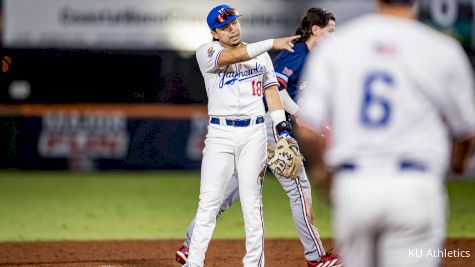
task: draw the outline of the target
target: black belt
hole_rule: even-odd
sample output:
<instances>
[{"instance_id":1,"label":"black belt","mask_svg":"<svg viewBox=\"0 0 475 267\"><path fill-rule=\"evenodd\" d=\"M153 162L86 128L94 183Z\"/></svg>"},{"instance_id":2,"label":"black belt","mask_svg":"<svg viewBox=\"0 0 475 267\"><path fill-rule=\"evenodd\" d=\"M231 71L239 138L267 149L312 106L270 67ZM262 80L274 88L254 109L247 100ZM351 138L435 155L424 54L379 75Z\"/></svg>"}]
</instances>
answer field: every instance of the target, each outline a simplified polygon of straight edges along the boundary
<instances>
[{"instance_id":1,"label":"black belt","mask_svg":"<svg viewBox=\"0 0 475 267\"><path fill-rule=\"evenodd\" d=\"M234 120L230 119L224 119L226 124L226 125L236 127L246 127L250 125L252 120L250 119L238 119ZM221 123L221 119L217 117L211 117L210 122L211 123L220 125ZM264 117L260 116L255 119L255 124L260 124L264 122Z\"/></svg>"},{"instance_id":2,"label":"black belt","mask_svg":"<svg viewBox=\"0 0 475 267\"><path fill-rule=\"evenodd\" d=\"M427 165L423 163L417 161L409 160L402 160L398 162L399 166L400 171L427 171L428 169ZM344 171L354 171L358 169L358 168L357 164L349 162L345 162L335 167L335 172Z\"/></svg>"}]
</instances>

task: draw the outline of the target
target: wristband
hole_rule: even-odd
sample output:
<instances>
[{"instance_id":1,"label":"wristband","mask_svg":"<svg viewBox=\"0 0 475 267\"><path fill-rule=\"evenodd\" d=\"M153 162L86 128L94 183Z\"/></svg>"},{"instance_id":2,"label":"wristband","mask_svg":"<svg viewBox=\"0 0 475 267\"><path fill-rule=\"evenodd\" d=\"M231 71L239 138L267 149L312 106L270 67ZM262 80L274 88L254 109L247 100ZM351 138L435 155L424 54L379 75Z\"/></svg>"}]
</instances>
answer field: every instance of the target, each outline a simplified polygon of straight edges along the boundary
<instances>
[{"instance_id":1,"label":"wristband","mask_svg":"<svg viewBox=\"0 0 475 267\"><path fill-rule=\"evenodd\" d=\"M265 52L266 52L272 49L274 40L273 39L269 39L267 40L266 40L254 43L248 44L246 46L247 51L249 58L254 58Z\"/></svg>"},{"instance_id":2,"label":"wristband","mask_svg":"<svg viewBox=\"0 0 475 267\"><path fill-rule=\"evenodd\" d=\"M274 125L276 125L283 121L286 121L286 117L285 112L284 110L275 110L270 113L270 115L273 121Z\"/></svg>"}]
</instances>

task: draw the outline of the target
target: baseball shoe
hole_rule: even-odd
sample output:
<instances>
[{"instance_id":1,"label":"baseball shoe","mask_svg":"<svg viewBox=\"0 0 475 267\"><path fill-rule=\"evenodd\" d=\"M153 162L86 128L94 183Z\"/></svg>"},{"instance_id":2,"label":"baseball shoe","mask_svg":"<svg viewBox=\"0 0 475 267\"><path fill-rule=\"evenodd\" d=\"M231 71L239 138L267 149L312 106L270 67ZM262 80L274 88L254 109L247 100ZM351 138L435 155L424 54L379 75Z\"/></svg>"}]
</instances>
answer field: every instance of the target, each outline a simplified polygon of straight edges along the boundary
<instances>
[{"instance_id":1,"label":"baseball shoe","mask_svg":"<svg viewBox=\"0 0 475 267\"><path fill-rule=\"evenodd\" d=\"M183 246L180 247L179 250L176 251L176 261L183 265L186 264L188 258L189 248L183 245Z\"/></svg>"},{"instance_id":2,"label":"baseball shoe","mask_svg":"<svg viewBox=\"0 0 475 267\"><path fill-rule=\"evenodd\" d=\"M328 253L326 255L321 257L319 261L308 261L307 259L308 267L342 267L343 265L341 259L341 258L334 254L326 252Z\"/></svg>"}]
</instances>

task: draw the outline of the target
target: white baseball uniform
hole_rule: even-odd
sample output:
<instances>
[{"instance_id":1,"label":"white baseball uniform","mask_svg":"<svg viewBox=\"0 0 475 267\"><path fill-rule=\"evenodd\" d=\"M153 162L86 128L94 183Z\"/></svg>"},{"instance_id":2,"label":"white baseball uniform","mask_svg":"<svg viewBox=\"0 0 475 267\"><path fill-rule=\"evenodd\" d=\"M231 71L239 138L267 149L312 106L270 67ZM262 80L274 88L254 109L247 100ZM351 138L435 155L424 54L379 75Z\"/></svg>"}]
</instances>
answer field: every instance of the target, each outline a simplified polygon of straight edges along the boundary
<instances>
[{"instance_id":1,"label":"white baseball uniform","mask_svg":"<svg viewBox=\"0 0 475 267\"><path fill-rule=\"evenodd\" d=\"M312 202L311 185L304 167L301 167L298 180L292 180L282 176L274 174L284 189L288 196L294 223L298 234L304 249L304 255L307 261L317 261L326 254L318 230L313 223L314 219L312 208ZM286 89L294 96L300 91L299 86L302 83L299 80L301 70L309 51L305 42L297 42L294 47L294 52L282 51L273 62L276 73L277 79L281 78L281 84L285 84ZM217 218L239 199L238 181L235 175L229 180ZM267 112L265 119L268 143L274 148L276 144L273 121L270 116L270 112ZM193 233L195 220L194 218L187 228L186 237L183 245L188 247ZM277 70L278 67L282 73Z\"/></svg>"},{"instance_id":2,"label":"white baseball uniform","mask_svg":"<svg viewBox=\"0 0 475 267\"><path fill-rule=\"evenodd\" d=\"M274 175L278 180L287 194L289 199L293 220L300 239L304 249L304 255L307 260L313 261L317 261L326 253L323 246L318 229L314 224L314 217L312 207L312 202L311 185L303 165L299 173L299 179L294 180L275 174ZM219 211L217 215L217 219L239 199L239 183L235 173L228 182ZM265 117L265 122L267 130L267 139L269 144L275 148L276 144L273 122L268 111ZM195 217L188 226L185 238L184 245L188 248L193 234L193 230L195 222Z\"/></svg>"},{"instance_id":3,"label":"white baseball uniform","mask_svg":"<svg viewBox=\"0 0 475 267\"><path fill-rule=\"evenodd\" d=\"M203 44L197 49L196 56L202 74L204 79L208 97L208 111L210 118L203 154L201 173L200 198L190 246L188 262L193 266L203 266L206 251L216 223L216 217L222 202L228 180L236 173L239 185L239 192L245 225L246 239L246 254L243 261L245 267L257 267L264 266L264 226L262 204L262 187L266 162L266 146L267 140L264 120L265 110L262 100L264 90L274 85L278 85L271 59L267 53L262 54L253 59L245 62L219 67L217 63L219 56L224 49L218 41Z\"/></svg>"},{"instance_id":4,"label":"white baseball uniform","mask_svg":"<svg viewBox=\"0 0 475 267\"><path fill-rule=\"evenodd\" d=\"M445 236L445 190L443 181L447 170L450 148L449 135L463 138L475 134L475 118L473 72L461 46L454 40L416 21L378 15L367 15L341 27L338 33L326 40L309 59L304 76L308 83L298 102L304 122L318 129L329 118L332 123L333 137L326 158L327 163L335 169L333 188L331 193L334 206L333 219L337 243L343 254L343 258L353 266L436 266L441 259L432 254L442 247Z\"/></svg>"}]
</instances>

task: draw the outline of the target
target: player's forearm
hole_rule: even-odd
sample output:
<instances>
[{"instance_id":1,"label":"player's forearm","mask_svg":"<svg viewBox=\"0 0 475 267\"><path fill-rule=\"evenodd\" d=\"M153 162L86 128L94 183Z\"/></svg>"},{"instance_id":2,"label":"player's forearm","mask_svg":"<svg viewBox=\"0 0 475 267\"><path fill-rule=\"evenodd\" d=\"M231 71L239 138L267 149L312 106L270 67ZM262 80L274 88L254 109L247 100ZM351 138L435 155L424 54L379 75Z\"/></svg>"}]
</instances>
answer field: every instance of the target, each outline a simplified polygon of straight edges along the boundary
<instances>
[{"instance_id":1,"label":"player's forearm","mask_svg":"<svg viewBox=\"0 0 475 267\"><path fill-rule=\"evenodd\" d=\"M271 86L265 90L265 96L268 107L270 112L272 112L278 110L284 110L284 109L280 95L278 90L276 86Z\"/></svg>"},{"instance_id":2,"label":"player's forearm","mask_svg":"<svg viewBox=\"0 0 475 267\"><path fill-rule=\"evenodd\" d=\"M299 109L298 105L295 102L290 96L287 91L288 90L281 90L279 91L285 111L292 115L295 115Z\"/></svg>"},{"instance_id":3,"label":"player's forearm","mask_svg":"<svg viewBox=\"0 0 475 267\"><path fill-rule=\"evenodd\" d=\"M463 174L468 167L473 151L475 140L475 136L472 136L471 138L463 140L453 139L452 144L452 150L450 167L451 171L457 174Z\"/></svg>"},{"instance_id":4,"label":"player's forearm","mask_svg":"<svg viewBox=\"0 0 475 267\"><path fill-rule=\"evenodd\" d=\"M276 86L272 86L265 90L265 95L269 110L273 123L275 131L279 137L284 137L288 136L292 134L292 130L291 123L287 122L285 112L283 108L283 105L281 100L280 95Z\"/></svg>"},{"instance_id":5,"label":"player's forearm","mask_svg":"<svg viewBox=\"0 0 475 267\"><path fill-rule=\"evenodd\" d=\"M232 49L225 49L219 57L218 62L218 66L223 66L242 62L247 61L260 55L272 49L273 47L273 39L270 39L258 42L240 46L236 48Z\"/></svg>"},{"instance_id":6,"label":"player's forearm","mask_svg":"<svg viewBox=\"0 0 475 267\"><path fill-rule=\"evenodd\" d=\"M272 49L279 50L286 50L290 52L294 52L293 48L294 46L292 41L300 38L300 35L296 35L288 37L273 39L269 39L262 41L245 45L240 46L233 49L225 49L221 54L218 59L218 66L223 66L237 63L246 61L256 57Z\"/></svg>"}]
</instances>

